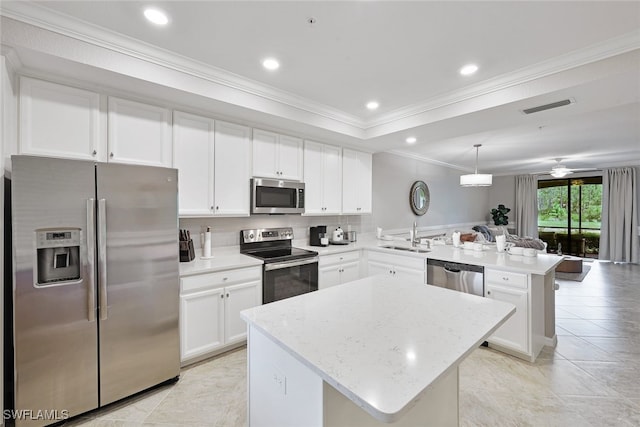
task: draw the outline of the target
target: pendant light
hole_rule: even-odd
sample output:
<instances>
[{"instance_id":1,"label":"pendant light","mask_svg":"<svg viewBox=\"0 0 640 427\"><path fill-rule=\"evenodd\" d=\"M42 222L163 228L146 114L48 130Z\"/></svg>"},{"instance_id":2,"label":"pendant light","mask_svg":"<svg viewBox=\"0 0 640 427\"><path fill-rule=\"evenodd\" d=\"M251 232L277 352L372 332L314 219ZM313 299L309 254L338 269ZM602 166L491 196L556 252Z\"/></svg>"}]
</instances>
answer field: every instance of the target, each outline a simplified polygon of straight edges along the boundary
<instances>
[{"instance_id":1,"label":"pendant light","mask_svg":"<svg viewBox=\"0 0 640 427\"><path fill-rule=\"evenodd\" d=\"M460 175L460 185L464 187L492 186L492 174L478 174L478 156L479 148L483 144L475 144L474 146L476 149L476 153L475 174Z\"/></svg>"}]
</instances>

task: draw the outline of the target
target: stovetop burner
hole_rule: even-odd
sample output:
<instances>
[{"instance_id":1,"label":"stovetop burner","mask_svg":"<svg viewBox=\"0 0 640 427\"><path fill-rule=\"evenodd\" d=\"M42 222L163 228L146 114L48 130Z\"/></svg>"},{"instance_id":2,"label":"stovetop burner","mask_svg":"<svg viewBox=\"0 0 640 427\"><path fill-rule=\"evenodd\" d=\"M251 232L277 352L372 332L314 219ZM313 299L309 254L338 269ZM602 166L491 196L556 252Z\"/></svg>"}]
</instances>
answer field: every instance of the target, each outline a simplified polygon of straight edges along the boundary
<instances>
[{"instance_id":1,"label":"stovetop burner","mask_svg":"<svg viewBox=\"0 0 640 427\"><path fill-rule=\"evenodd\" d=\"M264 260L265 263L271 263L310 258L318 255L318 252L292 247L291 242L293 238L293 232L292 228L274 228L272 229L264 229L242 230L240 233L240 252L244 254Z\"/></svg>"}]
</instances>

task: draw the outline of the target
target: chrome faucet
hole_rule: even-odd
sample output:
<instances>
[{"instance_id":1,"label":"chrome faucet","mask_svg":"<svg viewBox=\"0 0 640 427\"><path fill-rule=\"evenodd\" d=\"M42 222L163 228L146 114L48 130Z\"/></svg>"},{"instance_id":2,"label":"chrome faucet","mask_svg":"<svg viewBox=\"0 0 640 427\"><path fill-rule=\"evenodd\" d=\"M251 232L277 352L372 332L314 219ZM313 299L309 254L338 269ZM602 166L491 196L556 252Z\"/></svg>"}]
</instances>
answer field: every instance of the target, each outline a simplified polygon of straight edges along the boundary
<instances>
[{"instance_id":1,"label":"chrome faucet","mask_svg":"<svg viewBox=\"0 0 640 427\"><path fill-rule=\"evenodd\" d=\"M418 222L414 221L412 231L410 238L412 247L415 247L419 240L417 236L417 223Z\"/></svg>"}]
</instances>

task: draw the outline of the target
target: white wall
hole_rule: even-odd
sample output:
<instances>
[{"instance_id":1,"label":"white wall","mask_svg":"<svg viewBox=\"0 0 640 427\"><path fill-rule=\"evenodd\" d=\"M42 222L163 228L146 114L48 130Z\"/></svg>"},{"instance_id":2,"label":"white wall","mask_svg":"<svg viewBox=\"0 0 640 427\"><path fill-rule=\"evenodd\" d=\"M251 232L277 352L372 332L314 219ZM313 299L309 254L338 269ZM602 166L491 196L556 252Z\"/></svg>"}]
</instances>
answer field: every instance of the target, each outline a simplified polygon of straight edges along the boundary
<instances>
[{"instance_id":1,"label":"white wall","mask_svg":"<svg viewBox=\"0 0 640 427\"><path fill-rule=\"evenodd\" d=\"M478 224L485 223L490 219L488 198L489 190L483 187L469 188L460 187L459 182L460 171L391 153L375 153L373 157L373 225L385 229L409 229L415 220L419 227L444 227L459 224ZM417 180L422 180L428 185L431 197L430 206L426 214L422 216L416 216L411 209L409 203L409 194L411 186Z\"/></svg>"}]
</instances>

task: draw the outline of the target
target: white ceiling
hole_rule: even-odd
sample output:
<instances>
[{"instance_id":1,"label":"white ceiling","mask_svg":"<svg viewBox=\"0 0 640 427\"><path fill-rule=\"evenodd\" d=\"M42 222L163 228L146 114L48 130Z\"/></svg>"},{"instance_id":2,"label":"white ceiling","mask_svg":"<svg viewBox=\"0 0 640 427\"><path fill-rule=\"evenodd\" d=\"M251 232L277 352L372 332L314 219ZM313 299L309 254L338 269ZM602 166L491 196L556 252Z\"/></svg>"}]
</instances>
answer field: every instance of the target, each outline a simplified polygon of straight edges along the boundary
<instances>
[{"instance_id":1,"label":"white ceiling","mask_svg":"<svg viewBox=\"0 0 640 427\"><path fill-rule=\"evenodd\" d=\"M376 151L394 150L469 171L476 159L472 144L483 143L480 153L480 171L502 174L539 172L550 169L553 158L564 158L569 167L600 167L619 164L640 164L640 1L494 2L395 1L321 2L172 1L168 2L108 1L43 1L38 5L199 62L235 78L246 79L344 117L362 129L361 146ZM142 8L152 4L168 12L171 21L166 28L157 28L142 19ZM518 110L567 98L574 98L576 104L527 116ZM278 57L282 67L276 72L266 72L259 63L266 56ZM475 75L463 78L456 70L472 61L481 67ZM363 105L372 98L380 102L380 109L371 113ZM419 141L410 147L403 140L413 134ZM10 9L13 2L3 2L2 8Z\"/></svg>"}]
</instances>

